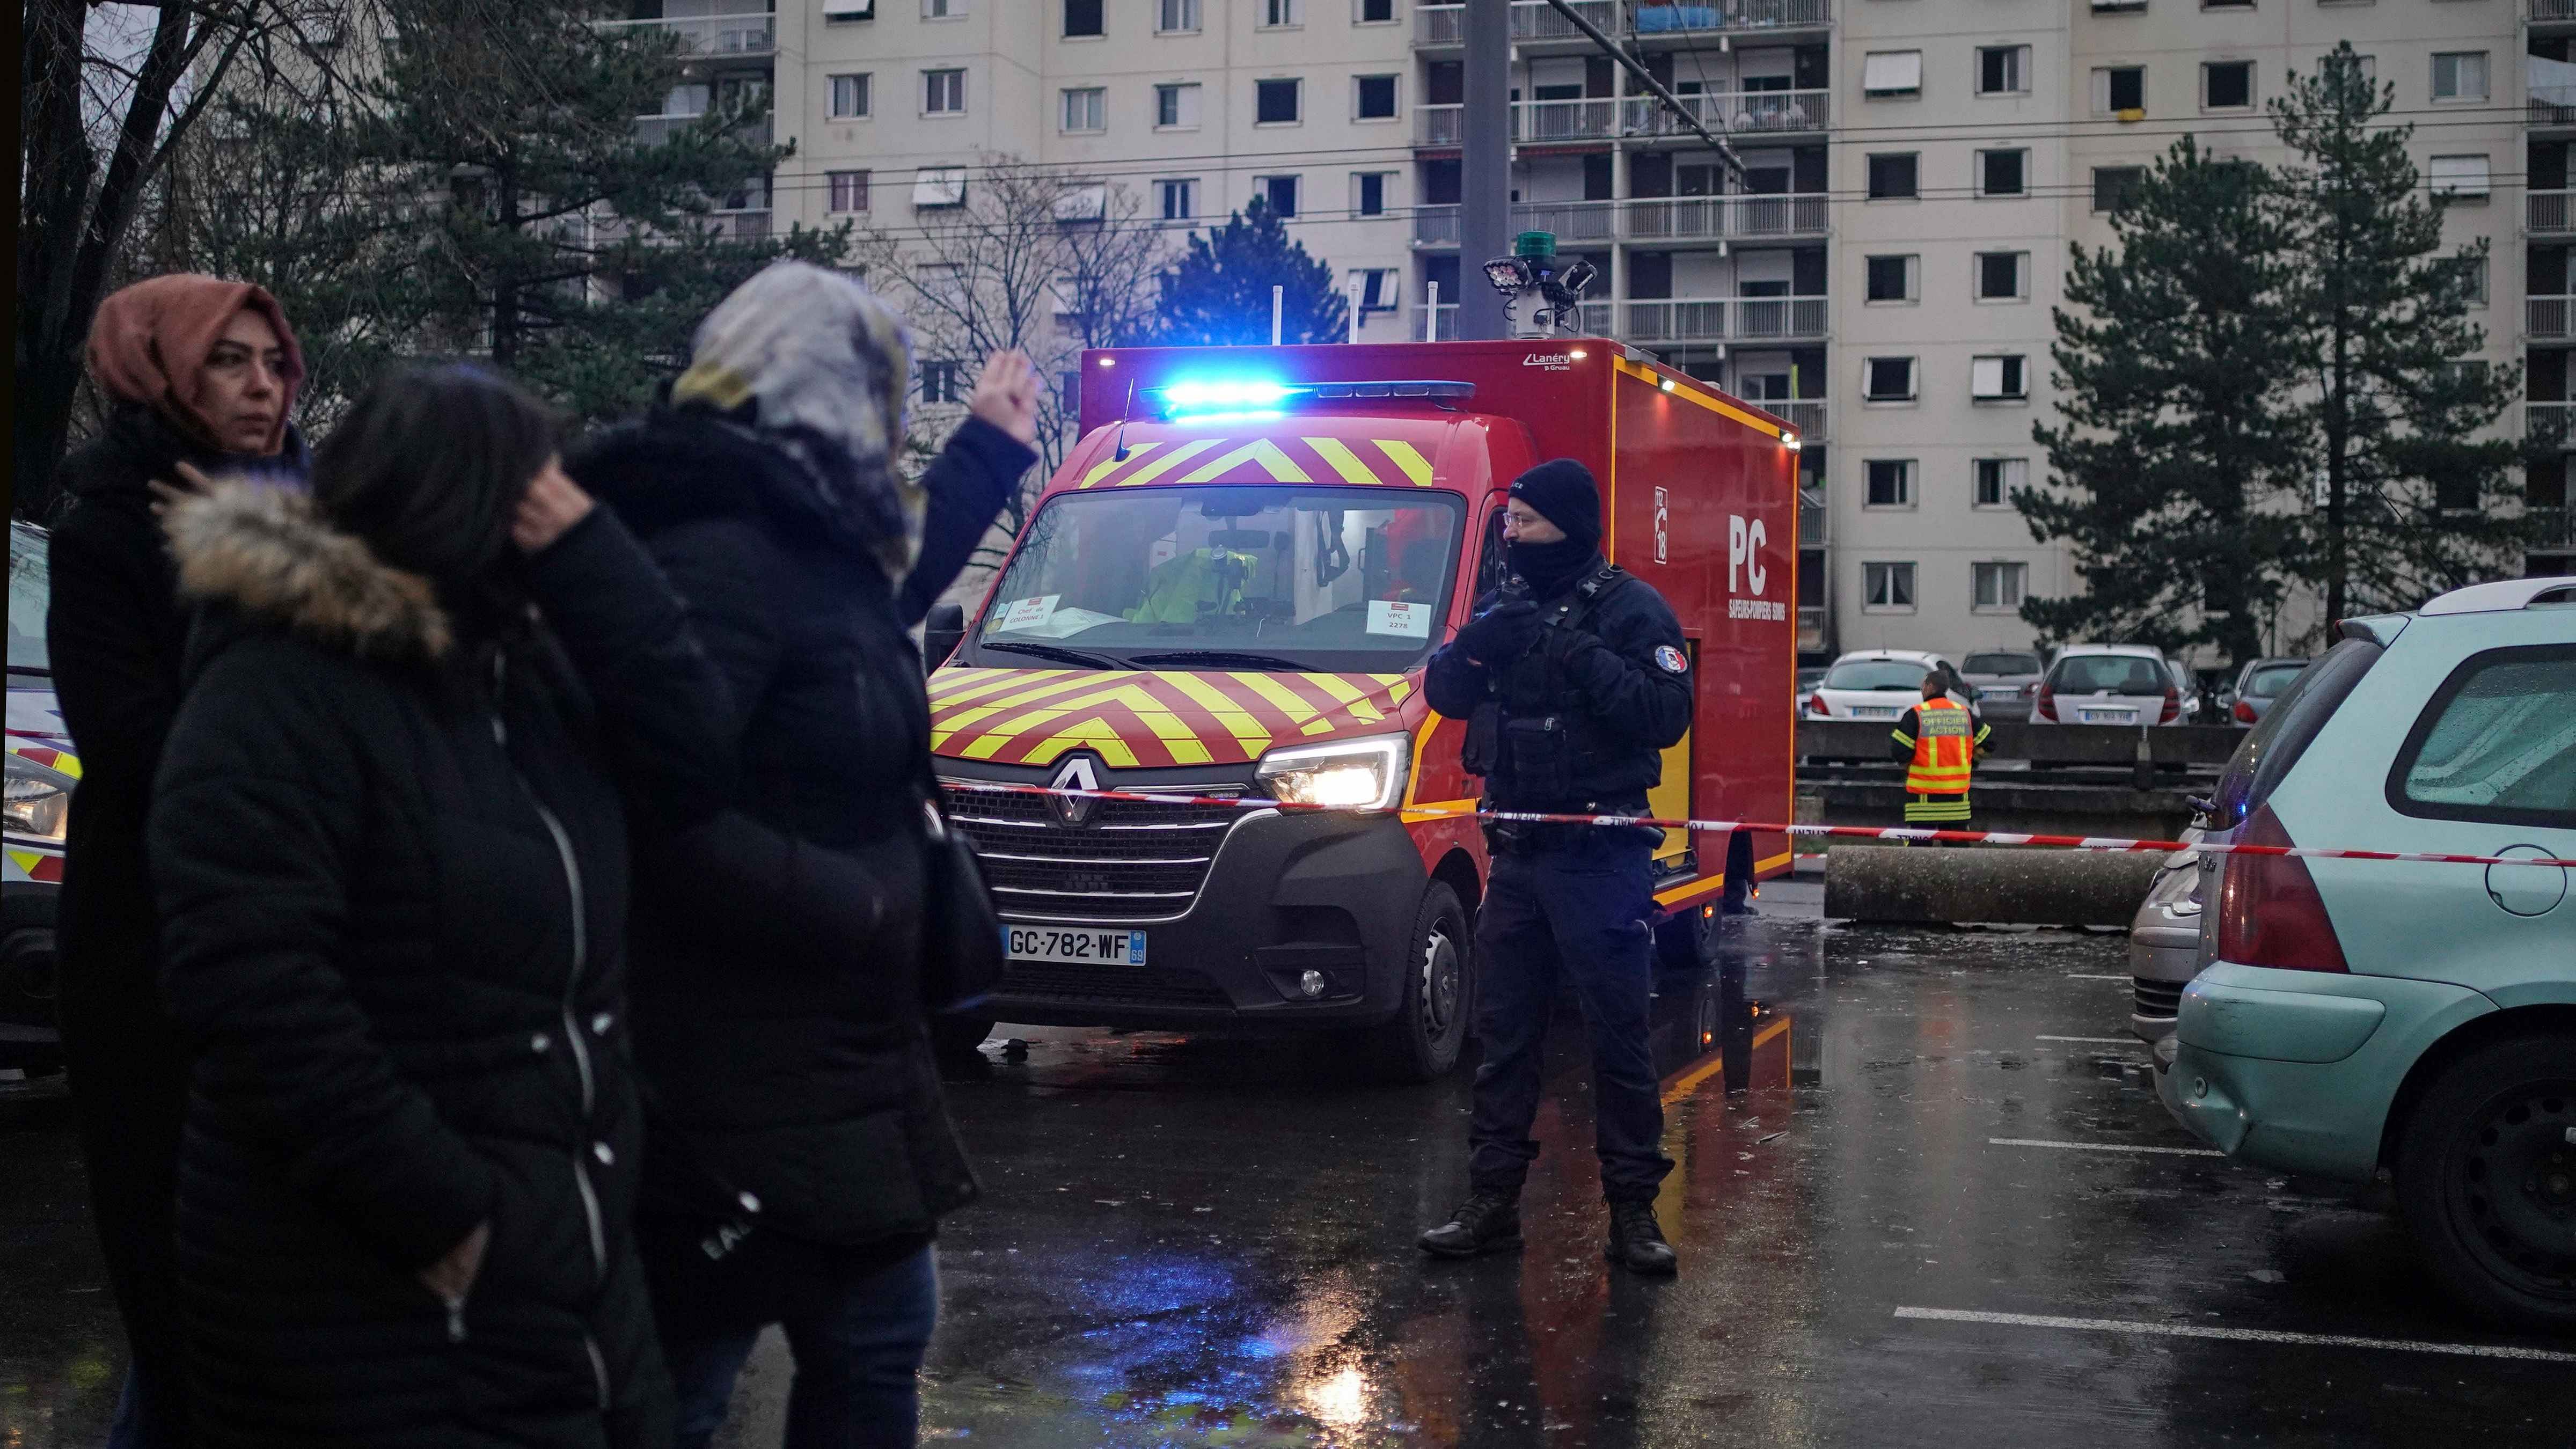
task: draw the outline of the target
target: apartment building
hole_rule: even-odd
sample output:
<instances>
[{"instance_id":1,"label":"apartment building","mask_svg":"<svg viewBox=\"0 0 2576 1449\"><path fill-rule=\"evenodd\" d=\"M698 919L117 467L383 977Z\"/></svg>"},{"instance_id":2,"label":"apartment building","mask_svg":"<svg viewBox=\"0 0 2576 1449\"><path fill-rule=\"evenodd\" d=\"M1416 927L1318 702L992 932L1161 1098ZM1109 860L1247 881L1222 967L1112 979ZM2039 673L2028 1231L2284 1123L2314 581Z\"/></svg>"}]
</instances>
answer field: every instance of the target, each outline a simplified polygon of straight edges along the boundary
<instances>
[{"instance_id":1,"label":"apartment building","mask_svg":"<svg viewBox=\"0 0 2576 1449\"><path fill-rule=\"evenodd\" d=\"M2010 495L2046 471L2029 432L2050 407L2048 350L2069 244L2103 245L2126 185L2184 131L2219 153L2280 160L2262 105L2342 39L2368 55L2416 130L2417 163L2455 198L2445 223L2452 240L2492 237L2488 360L2529 363L2534 435L2575 441L2575 248L2576 0L1573 0L1736 151L1742 177L1544 0L1474 0L1511 8L1514 229L1545 229L1601 270L1585 327L1621 337L1779 412L1804 429L1800 641L1809 653L1878 646L1960 650L2027 643L2020 600L2077 587L2066 550L2033 540ZM666 110L684 117L741 84L771 88L775 134L799 147L763 193L736 198L742 227L857 220L899 232L921 209L956 204L987 152L1062 165L1133 191L1149 218L1202 226L1262 195L1287 216L1303 245L1359 287L1364 340L1453 336L1460 286L1484 284L1458 254L1464 5L1397 0L786 0L639 0L637 21L678 30L701 64ZM2532 482L2532 504L2568 517L2564 469ZM2534 552L2532 568L2567 567L2562 553Z\"/></svg>"}]
</instances>

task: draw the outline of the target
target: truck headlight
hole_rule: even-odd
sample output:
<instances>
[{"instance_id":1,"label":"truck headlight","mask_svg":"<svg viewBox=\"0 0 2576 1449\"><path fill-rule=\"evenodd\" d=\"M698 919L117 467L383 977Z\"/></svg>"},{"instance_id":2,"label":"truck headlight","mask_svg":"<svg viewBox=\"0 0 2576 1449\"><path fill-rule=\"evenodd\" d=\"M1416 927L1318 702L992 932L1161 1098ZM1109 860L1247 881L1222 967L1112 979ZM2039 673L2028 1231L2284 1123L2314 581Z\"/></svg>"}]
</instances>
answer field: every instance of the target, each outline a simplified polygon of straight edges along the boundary
<instances>
[{"instance_id":1,"label":"truck headlight","mask_svg":"<svg viewBox=\"0 0 2576 1449\"><path fill-rule=\"evenodd\" d=\"M64 839L68 805L76 779L13 753L6 756L5 799L5 831L8 836L30 838L60 844Z\"/></svg>"},{"instance_id":2,"label":"truck headlight","mask_svg":"<svg viewBox=\"0 0 2576 1449\"><path fill-rule=\"evenodd\" d=\"M1261 791L1283 803L1373 813L1395 809L1405 797L1412 741L1406 734L1390 734L1273 750L1263 758L1255 777Z\"/></svg>"}]
</instances>

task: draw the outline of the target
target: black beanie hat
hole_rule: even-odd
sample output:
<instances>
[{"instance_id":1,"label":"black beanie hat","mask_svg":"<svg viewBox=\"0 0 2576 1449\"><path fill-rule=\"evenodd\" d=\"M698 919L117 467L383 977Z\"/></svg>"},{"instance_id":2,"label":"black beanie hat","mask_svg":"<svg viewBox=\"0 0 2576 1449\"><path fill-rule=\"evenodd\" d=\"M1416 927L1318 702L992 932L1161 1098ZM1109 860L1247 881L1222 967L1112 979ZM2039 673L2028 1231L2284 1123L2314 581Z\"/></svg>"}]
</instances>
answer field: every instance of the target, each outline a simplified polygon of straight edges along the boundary
<instances>
[{"instance_id":1,"label":"black beanie hat","mask_svg":"<svg viewBox=\"0 0 2576 1449\"><path fill-rule=\"evenodd\" d=\"M1588 550L1598 546L1602 536L1599 493L1594 478L1582 464L1566 457L1543 462L1518 476L1510 486L1509 495L1520 499Z\"/></svg>"}]
</instances>

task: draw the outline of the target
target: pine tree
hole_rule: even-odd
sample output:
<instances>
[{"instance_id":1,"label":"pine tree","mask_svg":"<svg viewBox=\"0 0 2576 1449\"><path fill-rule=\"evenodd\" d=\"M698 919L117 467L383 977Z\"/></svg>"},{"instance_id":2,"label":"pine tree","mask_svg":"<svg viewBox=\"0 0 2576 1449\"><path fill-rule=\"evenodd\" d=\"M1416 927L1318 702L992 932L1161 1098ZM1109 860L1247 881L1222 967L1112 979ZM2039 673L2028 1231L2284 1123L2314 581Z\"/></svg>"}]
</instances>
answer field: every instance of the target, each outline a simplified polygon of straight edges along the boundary
<instances>
[{"instance_id":1,"label":"pine tree","mask_svg":"<svg viewBox=\"0 0 2576 1449\"><path fill-rule=\"evenodd\" d=\"M1347 301L1335 287L1330 264L1310 257L1261 198L1255 198L1245 211L1233 214L1224 226L1189 238L1185 254L1161 279L1162 342L1181 345L1263 345L1271 340L1272 287L1283 286L1280 339L1284 344L1342 342L1347 334Z\"/></svg>"},{"instance_id":2,"label":"pine tree","mask_svg":"<svg viewBox=\"0 0 2576 1449\"><path fill-rule=\"evenodd\" d=\"M2313 394L2305 409L2319 497L2309 516L2311 537L2303 574L2325 603L2326 617L2414 607L2431 594L2498 573L2532 525L2514 506L2511 477L2525 450L2513 439L2486 435L2520 393L2521 367L2490 368L2475 359L2486 336L2467 314L2483 287L2489 247L2484 239L2446 254L2442 249L2442 198L2429 196L2407 150L2413 127L2384 124L2395 88L2376 86L2347 41L2270 104L2274 127L2300 159L2281 173L2294 255L2289 287Z\"/></svg>"},{"instance_id":3,"label":"pine tree","mask_svg":"<svg viewBox=\"0 0 2576 1449\"><path fill-rule=\"evenodd\" d=\"M2033 425L2033 438L2047 450L2052 486L2022 488L2013 497L2038 540L2069 539L2085 591L2066 598L2025 600L2022 616L2047 638L2109 637L2177 648L2206 642L2237 661L2260 654L2264 619L2278 604L2299 524L2290 502L2302 474L2296 415L2296 332L2281 315L2290 244L2273 182L2260 167L2206 156L2187 135L2148 171L2129 206L2114 216L2115 243L2095 251L2072 246L2066 306L2054 310L2058 419Z\"/></svg>"}]
</instances>

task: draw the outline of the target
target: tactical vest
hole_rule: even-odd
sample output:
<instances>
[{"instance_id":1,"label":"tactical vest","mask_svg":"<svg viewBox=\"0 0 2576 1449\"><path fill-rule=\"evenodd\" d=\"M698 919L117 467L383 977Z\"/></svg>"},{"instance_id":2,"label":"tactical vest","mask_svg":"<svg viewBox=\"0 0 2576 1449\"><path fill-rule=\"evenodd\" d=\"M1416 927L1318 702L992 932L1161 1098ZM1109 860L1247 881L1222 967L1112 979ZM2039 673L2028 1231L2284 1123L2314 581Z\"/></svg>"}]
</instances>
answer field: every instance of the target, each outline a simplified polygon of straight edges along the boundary
<instances>
[{"instance_id":1,"label":"tactical vest","mask_svg":"<svg viewBox=\"0 0 2576 1449\"><path fill-rule=\"evenodd\" d=\"M1462 761L1466 769L1484 777L1489 797L1510 808L1542 809L1581 806L1584 783L1600 774L1615 746L1595 720L1567 674L1566 661L1584 639L1597 636L1591 625L1598 608L1631 577L1617 565L1605 565L1541 612L1542 627L1537 641L1514 662L1487 671L1487 695L1470 718Z\"/></svg>"},{"instance_id":2,"label":"tactical vest","mask_svg":"<svg viewBox=\"0 0 2576 1449\"><path fill-rule=\"evenodd\" d=\"M1917 706L1917 734L1914 753L1905 778L1906 791L1923 794L1962 794L1968 791L1971 780L1974 724L1970 711L1948 698L1927 699Z\"/></svg>"}]
</instances>

